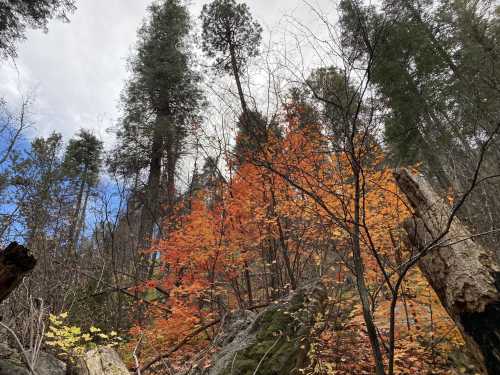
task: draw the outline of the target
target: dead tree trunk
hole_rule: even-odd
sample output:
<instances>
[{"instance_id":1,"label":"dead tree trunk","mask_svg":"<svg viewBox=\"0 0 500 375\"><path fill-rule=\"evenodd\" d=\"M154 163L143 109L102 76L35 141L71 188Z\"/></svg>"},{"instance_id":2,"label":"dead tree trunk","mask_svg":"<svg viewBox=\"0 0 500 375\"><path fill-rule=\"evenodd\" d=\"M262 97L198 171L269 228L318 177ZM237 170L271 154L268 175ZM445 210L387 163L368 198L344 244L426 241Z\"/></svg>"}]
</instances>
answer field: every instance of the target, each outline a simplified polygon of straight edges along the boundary
<instances>
[{"instance_id":1,"label":"dead tree trunk","mask_svg":"<svg viewBox=\"0 0 500 375\"><path fill-rule=\"evenodd\" d=\"M473 356L488 374L500 374L500 268L493 253L474 240L475 236L455 217L447 229L452 209L444 199L438 196L427 181L421 176L416 176L405 170L396 173L396 179L400 188L404 193L415 212L415 217L404 223L409 242L418 252L415 256L423 255L418 263L421 270L439 297L443 305L459 328Z\"/></svg>"},{"instance_id":2,"label":"dead tree trunk","mask_svg":"<svg viewBox=\"0 0 500 375\"><path fill-rule=\"evenodd\" d=\"M36 266L36 260L33 256L29 254L29 250L15 242L13 242L0 253L0 302L7 298L10 293L19 285L25 275L26 275Z\"/></svg>"}]
</instances>

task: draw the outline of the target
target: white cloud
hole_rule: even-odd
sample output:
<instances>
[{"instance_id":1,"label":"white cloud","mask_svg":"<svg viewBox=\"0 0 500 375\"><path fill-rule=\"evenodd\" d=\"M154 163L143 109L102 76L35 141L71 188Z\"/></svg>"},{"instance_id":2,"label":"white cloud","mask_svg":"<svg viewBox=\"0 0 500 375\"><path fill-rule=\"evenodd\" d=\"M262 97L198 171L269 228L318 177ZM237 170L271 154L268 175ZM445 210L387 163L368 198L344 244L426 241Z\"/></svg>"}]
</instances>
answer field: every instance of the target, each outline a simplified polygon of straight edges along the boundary
<instances>
[{"instance_id":1,"label":"white cloud","mask_svg":"<svg viewBox=\"0 0 500 375\"><path fill-rule=\"evenodd\" d=\"M19 95L34 92L37 104L32 108L35 124L30 135L47 135L54 130L60 132L67 138L71 136L81 127L93 129L109 145L113 138L104 130L113 125L119 114L118 110L119 96L127 76L126 59L134 45L137 30L145 15L149 0L79 0L77 11L70 17L71 23L63 23L57 20L49 23L49 33L44 33L39 30L32 30L27 33L27 40L19 45L17 62L2 61L0 68L0 96L15 104L19 99ZM247 2L256 19L260 21L268 32L276 28L284 14L294 14L306 23L313 19L307 5L301 0L251 0ZM193 0L190 5L193 17L197 19L204 0ZM329 0L319 0L315 3L332 4Z\"/></svg>"},{"instance_id":2,"label":"white cloud","mask_svg":"<svg viewBox=\"0 0 500 375\"><path fill-rule=\"evenodd\" d=\"M4 96L10 102L15 102L20 94L35 93L35 104L34 109L36 126L33 130L33 135L46 135L55 130L68 137L81 127L94 129L103 139L109 140L104 128L111 126L117 115L117 105L120 92L126 76L126 59L134 42L137 29L143 19L148 0L85 0L79 2L77 11L72 15L70 23L63 23L57 20L50 22L48 34L38 30L28 31L26 40L19 45L16 63L19 75L11 62L3 62L0 71L0 96Z\"/></svg>"}]
</instances>

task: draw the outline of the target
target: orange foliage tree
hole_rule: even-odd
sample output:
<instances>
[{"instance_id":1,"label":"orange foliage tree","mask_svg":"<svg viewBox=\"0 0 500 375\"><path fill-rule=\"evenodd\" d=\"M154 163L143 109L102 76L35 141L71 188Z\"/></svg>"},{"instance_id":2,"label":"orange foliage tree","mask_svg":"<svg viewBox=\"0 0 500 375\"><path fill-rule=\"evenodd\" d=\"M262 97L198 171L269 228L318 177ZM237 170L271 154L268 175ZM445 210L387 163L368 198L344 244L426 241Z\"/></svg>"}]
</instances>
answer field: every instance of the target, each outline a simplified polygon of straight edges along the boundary
<instances>
[{"instance_id":1,"label":"orange foliage tree","mask_svg":"<svg viewBox=\"0 0 500 375\"><path fill-rule=\"evenodd\" d=\"M309 279L321 277L337 285L356 278L358 288L361 276L370 300L371 316L377 326L379 338L394 342L393 353L387 345L389 362L396 362L396 370L425 357L426 364L436 359L425 355L424 341L453 330L453 326L433 295L429 297L428 288L417 271L411 274L413 288L404 284L395 292L392 286L398 275L398 267L409 255L400 240L399 229L401 223L410 213L399 194L390 169L385 167L383 153L377 143L362 133L358 134L362 148L355 151L363 163L357 193L353 176L352 159L344 152L332 151L330 141L318 124L302 124L296 116L287 115L281 136L270 132L265 144L245 157L228 180L220 179L215 186L200 188L179 207L175 225L169 224L168 236L158 241L149 251L158 254L161 266L146 287L151 289L151 302L161 308L149 308L149 324L145 327L134 327L133 333L146 336L147 348L142 355L147 358L164 348L173 346L184 336L208 322L218 321L231 308L250 308L273 300ZM360 345L351 342L353 352L370 347L363 321L367 312L359 307L359 297L351 294L348 300L355 306L350 317L350 329L355 329ZM193 356L212 339L216 332L213 326L173 355L174 362ZM332 327L317 335L321 340L311 347L316 350L344 342ZM353 229L357 229L363 275L359 275L354 261L356 254L352 251ZM311 353L311 363L325 373L332 368L325 365L328 355ZM432 317L423 324L415 319L417 315ZM340 366L335 373L348 373L354 369ZM343 363L341 354L329 358L336 363ZM355 213L356 193L358 197L358 218ZM395 344L397 339L406 343L404 347ZM373 366L373 362L365 361L364 366Z\"/></svg>"}]
</instances>

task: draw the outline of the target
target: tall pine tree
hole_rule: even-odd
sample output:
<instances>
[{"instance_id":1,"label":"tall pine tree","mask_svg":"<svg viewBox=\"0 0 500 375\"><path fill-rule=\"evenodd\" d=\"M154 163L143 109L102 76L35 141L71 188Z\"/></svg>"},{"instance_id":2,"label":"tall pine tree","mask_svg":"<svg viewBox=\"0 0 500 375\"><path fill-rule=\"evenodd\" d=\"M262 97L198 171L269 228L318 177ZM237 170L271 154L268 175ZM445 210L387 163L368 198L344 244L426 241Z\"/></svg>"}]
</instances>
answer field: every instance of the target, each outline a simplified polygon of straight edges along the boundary
<instances>
[{"instance_id":1,"label":"tall pine tree","mask_svg":"<svg viewBox=\"0 0 500 375\"><path fill-rule=\"evenodd\" d=\"M138 183L136 187L136 197L141 207L141 215L138 241L140 247L148 247L156 225L165 213L160 213L160 207L164 206L171 209L175 199L175 179L177 166L185 145L188 128L196 119L202 100L202 95L198 85L199 77L193 67L189 41L190 22L187 8L178 0L166 0L152 4L149 8L149 16L138 32L137 52L130 61L131 77L127 85L122 98L124 115L118 131L118 143L111 166L123 174L136 177ZM145 182L141 182L142 175L147 175Z\"/></svg>"}]
</instances>

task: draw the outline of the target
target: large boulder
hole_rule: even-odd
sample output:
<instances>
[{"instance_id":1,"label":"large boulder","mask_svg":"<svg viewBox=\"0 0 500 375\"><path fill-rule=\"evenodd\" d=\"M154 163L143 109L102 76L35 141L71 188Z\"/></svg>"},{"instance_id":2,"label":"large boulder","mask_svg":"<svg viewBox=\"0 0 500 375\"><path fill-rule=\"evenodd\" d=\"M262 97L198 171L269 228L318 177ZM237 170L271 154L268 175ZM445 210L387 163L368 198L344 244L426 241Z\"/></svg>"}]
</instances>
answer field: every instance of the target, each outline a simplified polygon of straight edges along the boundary
<instances>
[{"instance_id":1,"label":"large boulder","mask_svg":"<svg viewBox=\"0 0 500 375\"><path fill-rule=\"evenodd\" d=\"M66 364L58 359L54 356L50 354L44 352L40 352L36 364L35 369L38 375L66 375Z\"/></svg>"},{"instance_id":2,"label":"large boulder","mask_svg":"<svg viewBox=\"0 0 500 375\"><path fill-rule=\"evenodd\" d=\"M76 367L71 373L75 375L129 375L130 373L118 354L114 349L106 347L99 347L99 348L88 351L79 359Z\"/></svg>"},{"instance_id":3,"label":"large boulder","mask_svg":"<svg viewBox=\"0 0 500 375\"><path fill-rule=\"evenodd\" d=\"M223 325L223 334L219 340L221 350L215 355L209 368L197 370L199 375L251 375L255 373L259 375L291 375L300 374L300 369L306 366L307 354L309 347L309 335L315 323L315 318L323 309L323 304L327 297L326 288L319 282L301 288L287 298L270 306L258 314L250 312L238 312L234 315L227 317Z\"/></svg>"}]
</instances>

